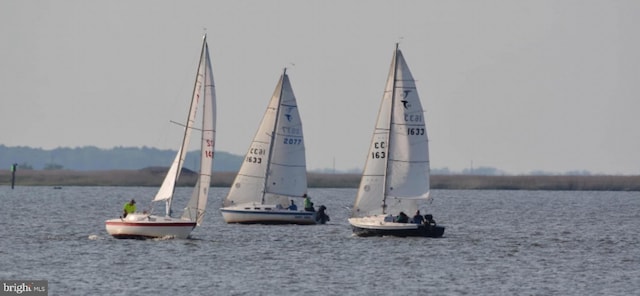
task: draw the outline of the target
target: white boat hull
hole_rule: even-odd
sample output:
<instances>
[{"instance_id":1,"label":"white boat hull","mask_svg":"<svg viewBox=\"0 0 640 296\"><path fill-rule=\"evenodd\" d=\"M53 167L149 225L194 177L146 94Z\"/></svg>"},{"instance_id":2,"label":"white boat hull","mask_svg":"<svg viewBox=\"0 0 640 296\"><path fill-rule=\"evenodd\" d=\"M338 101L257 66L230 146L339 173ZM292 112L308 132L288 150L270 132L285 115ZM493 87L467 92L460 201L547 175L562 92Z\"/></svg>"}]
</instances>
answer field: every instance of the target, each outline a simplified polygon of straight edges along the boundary
<instances>
[{"instance_id":1,"label":"white boat hull","mask_svg":"<svg viewBox=\"0 0 640 296\"><path fill-rule=\"evenodd\" d=\"M372 236L392 236L405 237L410 236L433 237L441 237L444 233L444 227L442 226L408 223L400 223L388 221L388 216L384 215L376 215L371 216L352 218L347 219L352 226L353 231L356 235L365 237Z\"/></svg>"},{"instance_id":2,"label":"white boat hull","mask_svg":"<svg viewBox=\"0 0 640 296\"><path fill-rule=\"evenodd\" d=\"M136 239L153 238L174 238L183 239L187 238L196 226L196 222L194 221L177 218L167 217L152 216L144 214L135 213L129 215L124 219L119 218L107 220L105 224L106 229L109 234L116 238L132 238Z\"/></svg>"},{"instance_id":3,"label":"white boat hull","mask_svg":"<svg viewBox=\"0 0 640 296\"><path fill-rule=\"evenodd\" d=\"M294 224L307 225L316 224L316 212L312 212L299 210L294 211L285 209L278 209L274 206L268 205L257 205L252 204L248 205L243 205L221 208L222 215L226 223L255 224Z\"/></svg>"}]
</instances>

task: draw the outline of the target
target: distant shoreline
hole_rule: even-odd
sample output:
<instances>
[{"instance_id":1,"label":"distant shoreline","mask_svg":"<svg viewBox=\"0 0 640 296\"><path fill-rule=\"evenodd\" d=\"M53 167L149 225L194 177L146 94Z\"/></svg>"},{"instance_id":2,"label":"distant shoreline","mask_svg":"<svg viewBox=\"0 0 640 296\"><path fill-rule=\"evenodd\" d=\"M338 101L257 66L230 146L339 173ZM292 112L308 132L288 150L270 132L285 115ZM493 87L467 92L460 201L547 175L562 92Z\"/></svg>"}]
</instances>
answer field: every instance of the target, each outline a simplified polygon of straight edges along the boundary
<instances>
[{"instance_id":1,"label":"distant shoreline","mask_svg":"<svg viewBox=\"0 0 640 296\"><path fill-rule=\"evenodd\" d=\"M487 189L502 190L572 190L595 191L640 191L640 176L591 175L587 176L557 176L511 175L497 176L471 175L431 175L431 189L448 189L481 190ZM16 175L16 186L160 186L166 170L156 169L92 171L52 170L19 170ZM355 188L359 186L360 174L334 174L308 173L308 182L310 188ZM230 187L237 172L214 172L212 178L212 187ZM0 171L0 186L11 186L11 171ZM195 174L189 174L182 177L178 186L192 186L195 182Z\"/></svg>"}]
</instances>

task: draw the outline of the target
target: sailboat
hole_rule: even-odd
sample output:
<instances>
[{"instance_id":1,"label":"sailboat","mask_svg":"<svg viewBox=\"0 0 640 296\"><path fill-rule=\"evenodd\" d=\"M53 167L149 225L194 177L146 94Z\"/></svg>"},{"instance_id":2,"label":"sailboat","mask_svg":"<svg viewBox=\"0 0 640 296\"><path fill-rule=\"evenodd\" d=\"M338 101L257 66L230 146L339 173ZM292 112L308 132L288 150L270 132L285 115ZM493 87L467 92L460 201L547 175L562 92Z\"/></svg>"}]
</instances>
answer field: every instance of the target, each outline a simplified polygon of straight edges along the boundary
<instances>
[{"instance_id":1,"label":"sailboat","mask_svg":"<svg viewBox=\"0 0 640 296\"><path fill-rule=\"evenodd\" d=\"M224 201L221 210L225 222L230 223L257 224L315 224L316 212L306 211L289 206L297 200L301 200L307 191L306 159L302 125L298 110L297 101L292 89L288 75L284 69L254 138L251 143L240 168ZM295 206L302 208L301 201Z\"/></svg>"},{"instance_id":2,"label":"sailboat","mask_svg":"<svg viewBox=\"0 0 640 296\"><path fill-rule=\"evenodd\" d=\"M200 58L187 120L184 126L184 131L181 144L160 188L151 203L165 202L165 215L154 215L150 212L131 213L122 218L111 219L106 221L106 231L115 238L158 238L169 237L182 239L189 237L193 229L203 221L211 180L211 169L213 164L215 137L216 100L212 68L205 34L203 41ZM174 196L176 184L180 176L193 129L201 131L200 156L200 168L197 181L190 200L180 217L172 217L172 203ZM197 127L195 122L198 108L202 103L202 120L201 127Z\"/></svg>"},{"instance_id":3,"label":"sailboat","mask_svg":"<svg viewBox=\"0 0 640 296\"><path fill-rule=\"evenodd\" d=\"M411 72L397 44L392 61L363 173L349 222L355 234L359 236L409 236L442 237L445 227L429 223L416 223L398 220L396 216L402 212L411 218L429 198L430 188L429 180L430 174L428 142L424 113Z\"/></svg>"}]
</instances>

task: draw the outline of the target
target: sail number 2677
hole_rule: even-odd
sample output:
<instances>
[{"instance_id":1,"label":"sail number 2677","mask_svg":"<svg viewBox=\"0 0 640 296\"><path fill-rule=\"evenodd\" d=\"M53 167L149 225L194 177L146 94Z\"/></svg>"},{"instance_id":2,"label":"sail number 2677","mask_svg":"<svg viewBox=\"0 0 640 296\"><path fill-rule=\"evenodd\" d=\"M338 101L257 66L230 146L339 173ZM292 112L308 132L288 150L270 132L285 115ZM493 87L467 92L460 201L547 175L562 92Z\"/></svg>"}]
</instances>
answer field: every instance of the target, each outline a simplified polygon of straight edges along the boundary
<instances>
[{"instance_id":1,"label":"sail number 2677","mask_svg":"<svg viewBox=\"0 0 640 296\"><path fill-rule=\"evenodd\" d=\"M286 138L285 136L284 140L284 144L289 144L298 145L302 143L302 139L298 138Z\"/></svg>"}]
</instances>

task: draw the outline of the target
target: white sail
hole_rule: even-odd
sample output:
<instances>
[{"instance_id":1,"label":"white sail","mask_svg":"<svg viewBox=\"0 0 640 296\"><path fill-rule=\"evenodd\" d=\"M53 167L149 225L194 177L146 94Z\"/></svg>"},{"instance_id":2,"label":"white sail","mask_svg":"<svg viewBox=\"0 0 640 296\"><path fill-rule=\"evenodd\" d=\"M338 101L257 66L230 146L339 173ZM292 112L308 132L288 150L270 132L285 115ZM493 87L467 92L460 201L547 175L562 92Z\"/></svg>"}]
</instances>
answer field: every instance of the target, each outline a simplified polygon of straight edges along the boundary
<instances>
[{"instance_id":1,"label":"white sail","mask_svg":"<svg viewBox=\"0 0 640 296\"><path fill-rule=\"evenodd\" d=\"M205 78L205 65L208 60L208 52L206 55L206 37L205 35L202 49L191 102L187 120L184 129L184 133L181 145L173 162L160 188L153 201L160 201L164 200L167 202L166 211L166 215L170 215L171 211L171 204L177 180L178 181L190 141L191 134L196 117L203 81Z\"/></svg>"},{"instance_id":2,"label":"white sail","mask_svg":"<svg viewBox=\"0 0 640 296\"><path fill-rule=\"evenodd\" d=\"M175 157L175 158L164 179L162 184L157 193L153 201L158 201L167 200L172 198L177 177L179 169L183 160L181 160L182 156L182 152L181 147Z\"/></svg>"},{"instance_id":3,"label":"white sail","mask_svg":"<svg viewBox=\"0 0 640 296\"><path fill-rule=\"evenodd\" d=\"M303 132L295 96L285 69L272 96L257 132L247 152L243 163L223 204L225 206L250 202L264 203L265 201L274 202L280 197L300 197L307 191L306 161Z\"/></svg>"},{"instance_id":4,"label":"white sail","mask_svg":"<svg viewBox=\"0 0 640 296\"><path fill-rule=\"evenodd\" d=\"M428 198L429 192L429 157L427 132L425 124L424 112L415 86L415 82L400 50L396 48L391 65L372 140L353 210L352 216L357 217L403 211L410 213L417 210L417 201Z\"/></svg>"},{"instance_id":5,"label":"white sail","mask_svg":"<svg viewBox=\"0 0 640 296\"><path fill-rule=\"evenodd\" d=\"M105 228L110 235L117 238L157 238L162 237L187 238L195 227L201 224L204 216L211 179L211 170L213 163L215 140L216 102L212 68L205 34L203 41L200 58L188 115L181 143L176 156L160 188L153 201L166 201L166 212L164 216L155 215L147 212L136 212L105 221ZM181 172L193 128L202 133L200 144L201 156L198 179L191 198L181 217L171 217L171 203L173 198L175 186ZM203 103L202 126L196 126L195 122L198 106Z\"/></svg>"},{"instance_id":6,"label":"white sail","mask_svg":"<svg viewBox=\"0 0 640 296\"><path fill-rule=\"evenodd\" d=\"M200 167L199 177L191 198L184 211L182 217L186 219L195 220L199 226L203 219L210 187L211 177L211 171L213 163L215 143L215 130L216 116L215 112L216 108L215 88L211 63L207 44L205 38L204 49L204 63L205 69L204 74L203 105L203 115L202 119Z\"/></svg>"}]
</instances>

